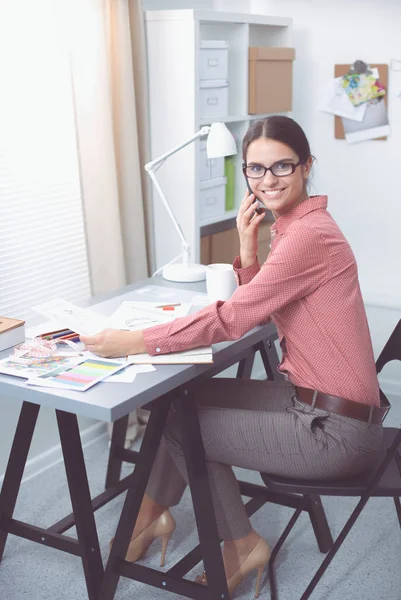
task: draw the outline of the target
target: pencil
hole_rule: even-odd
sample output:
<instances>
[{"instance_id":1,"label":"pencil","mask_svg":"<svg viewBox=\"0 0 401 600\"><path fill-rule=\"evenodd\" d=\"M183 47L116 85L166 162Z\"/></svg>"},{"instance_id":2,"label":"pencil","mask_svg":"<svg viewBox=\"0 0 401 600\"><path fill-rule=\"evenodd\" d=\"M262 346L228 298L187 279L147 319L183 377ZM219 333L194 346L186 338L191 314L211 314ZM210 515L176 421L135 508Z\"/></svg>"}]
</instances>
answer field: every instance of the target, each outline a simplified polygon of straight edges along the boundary
<instances>
[{"instance_id":1,"label":"pencil","mask_svg":"<svg viewBox=\"0 0 401 600\"><path fill-rule=\"evenodd\" d=\"M181 303L174 303L170 304L167 304L154 307L156 308L166 310L166 309L169 310L174 309L174 307L179 306L181 306Z\"/></svg>"}]
</instances>

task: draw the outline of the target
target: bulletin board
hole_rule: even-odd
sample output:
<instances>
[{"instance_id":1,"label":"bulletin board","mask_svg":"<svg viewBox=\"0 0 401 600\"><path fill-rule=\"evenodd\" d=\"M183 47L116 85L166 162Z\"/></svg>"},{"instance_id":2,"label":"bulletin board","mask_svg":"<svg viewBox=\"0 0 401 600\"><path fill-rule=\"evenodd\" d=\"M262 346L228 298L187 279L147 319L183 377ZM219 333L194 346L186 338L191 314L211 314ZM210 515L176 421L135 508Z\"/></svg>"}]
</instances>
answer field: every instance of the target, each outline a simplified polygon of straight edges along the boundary
<instances>
[{"instance_id":1,"label":"bulletin board","mask_svg":"<svg viewBox=\"0 0 401 600\"><path fill-rule=\"evenodd\" d=\"M386 96L384 97L384 101L387 106L388 88L388 64L370 64L369 62L369 66L373 68L377 68L379 72L379 80L385 88L387 92ZM335 139L345 139L345 136L341 117L335 116ZM349 71L351 64L336 64L335 67L335 77L342 77ZM382 137L380 138L375 138L378 140L386 140L388 137Z\"/></svg>"}]
</instances>

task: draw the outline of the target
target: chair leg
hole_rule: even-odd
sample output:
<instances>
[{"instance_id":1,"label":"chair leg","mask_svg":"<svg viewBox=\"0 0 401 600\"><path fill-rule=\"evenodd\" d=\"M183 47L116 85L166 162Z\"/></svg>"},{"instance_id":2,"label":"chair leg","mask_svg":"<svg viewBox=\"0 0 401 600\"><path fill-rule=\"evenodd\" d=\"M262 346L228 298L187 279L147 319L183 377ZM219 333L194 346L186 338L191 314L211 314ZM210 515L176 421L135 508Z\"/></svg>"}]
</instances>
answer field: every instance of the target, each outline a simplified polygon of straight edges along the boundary
<instances>
[{"instance_id":1,"label":"chair leg","mask_svg":"<svg viewBox=\"0 0 401 600\"><path fill-rule=\"evenodd\" d=\"M274 563L279 551L287 538L289 534L295 525L299 517L305 508L308 501L306 496L304 496L302 501L298 508L294 512L291 518L279 539L273 549L270 557L268 566L271 596L271 600L278 600L278 592L276 576Z\"/></svg>"},{"instance_id":2,"label":"chair leg","mask_svg":"<svg viewBox=\"0 0 401 600\"><path fill-rule=\"evenodd\" d=\"M396 509L399 522L401 528L401 505L399 497L393 497Z\"/></svg>"},{"instance_id":3,"label":"chair leg","mask_svg":"<svg viewBox=\"0 0 401 600\"><path fill-rule=\"evenodd\" d=\"M329 552L333 545L333 540L321 500L319 496L307 496L308 500L308 510L310 518L314 531L320 552L325 553Z\"/></svg>"},{"instance_id":4,"label":"chair leg","mask_svg":"<svg viewBox=\"0 0 401 600\"><path fill-rule=\"evenodd\" d=\"M324 559L322 563L302 596L300 600L307 600L310 596L328 567L356 521L361 513L369 498L369 496L360 500L344 527L335 541L331 549Z\"/></svg>"}]
</instances>

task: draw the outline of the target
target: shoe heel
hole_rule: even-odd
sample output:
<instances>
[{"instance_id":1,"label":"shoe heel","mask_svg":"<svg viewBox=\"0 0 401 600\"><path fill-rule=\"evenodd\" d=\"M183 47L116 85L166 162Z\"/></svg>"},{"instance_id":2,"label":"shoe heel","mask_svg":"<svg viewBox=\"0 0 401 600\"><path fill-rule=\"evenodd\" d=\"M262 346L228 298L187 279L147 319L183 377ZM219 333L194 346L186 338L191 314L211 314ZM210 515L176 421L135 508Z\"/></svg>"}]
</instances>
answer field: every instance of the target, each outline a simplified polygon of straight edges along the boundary
<instances>
[{"instance_id":1,"label":"shoe heel","mask_svg":"<svg viewBox=\"0 0 401 600\"><path fill-rule=\"evenodd\" d=\"M262 565L262 566L258 568L257 580L256 581L255 594L254 598L258 598L259 597L260 585L261 579L265 565Z\"/></svg>"},{"instance_id":2,"label":"shoe heel","mask_svg":"<svg viewBox=\"0 0 401 600\"><path fill-rule=\"evenodd\" d=\"M161 536L162 542L162 546L160 563L160 567L164 567L165 563L165 558L168 544L172 534L172 531L171 533Z\"/></svg>"}]
</instances>

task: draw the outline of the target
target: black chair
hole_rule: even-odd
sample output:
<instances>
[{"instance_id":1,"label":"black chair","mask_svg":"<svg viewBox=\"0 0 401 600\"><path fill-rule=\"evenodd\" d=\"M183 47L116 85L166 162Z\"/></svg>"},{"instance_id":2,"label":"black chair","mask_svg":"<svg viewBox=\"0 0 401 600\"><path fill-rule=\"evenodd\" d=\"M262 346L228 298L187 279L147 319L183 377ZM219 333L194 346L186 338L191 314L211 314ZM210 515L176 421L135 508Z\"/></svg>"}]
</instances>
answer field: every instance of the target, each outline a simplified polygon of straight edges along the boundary
<instances>
[{"instance_id":1,"label":"black chair","mask_svg":"<svg viewBox=\"0 0 401 600\"><path fill-rule=\"evenodd\" d=\"M305 600L309 598L315 588L368 501L372 497L393 497L400 526L401 526L401 456L398 448L401 441L401 428L384 428L383 445L377 461L371 470L359 476L346 479L325 482L284 478L261 473L262 480L269 491L279 493L303 495L304 501L295 511L272 552L269 564L269 573L271 596L272 600L278 600L277 584L274 564L278 553L301 513L309 496L328 496L361 497L354 510L300 599ZM376 369L379 374L385 364L393 360L401 360L401 319L394 330L376 362Z\"/></svg>"}]
</instances>

